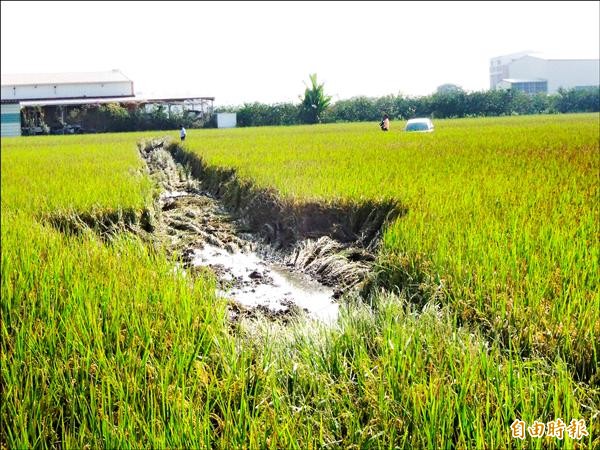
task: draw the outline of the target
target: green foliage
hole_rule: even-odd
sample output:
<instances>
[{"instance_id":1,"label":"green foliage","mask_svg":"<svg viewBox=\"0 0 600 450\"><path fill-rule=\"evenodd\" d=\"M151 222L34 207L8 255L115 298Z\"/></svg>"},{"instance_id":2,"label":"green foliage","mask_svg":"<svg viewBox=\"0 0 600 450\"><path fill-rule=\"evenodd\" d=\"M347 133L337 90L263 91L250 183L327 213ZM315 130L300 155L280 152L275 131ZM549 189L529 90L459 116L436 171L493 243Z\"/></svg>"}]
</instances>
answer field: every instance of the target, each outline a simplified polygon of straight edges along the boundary
<instances>
[{"instance_id":1,"label":"green foliage","mask_svg":"<svg viewBox=\"0 0 600 450\"><path fill-rule=\"evenodd\" d=\"M302 101L301 108L301 117L304 123L320 123L323 113L330 104L331 98L324 93L324 84L318 84L316 73L309 76L311 85L306 87L304 97L299 97Z\"/></svg>"},{"instance_id":2,"label":"green foliage","mask_svg":"<svg viewBox=\"0 0 600 450\"><path fill-rule=\"evenodd\" d=\"M108 103L100 105L85 105L67 110L66 124L75 124L81 126L85 132L111 132L161 130L169 130L178 129L182 125L189 129L202 126L203 124L195 122L193 117L185 112L172 111L169 115L166 105L158 105L147 113L143 106L132 105L123 103ZM33 123L43 122L45 117L44 108L23 108L23 125L28 127ZM59 116L54 119L60 122Z\"/></svg>"},{"instance_id":3,"label":"green foliage","mask_svg":"<svg viewBox=\"0 0 600 450\"><path fill-rule=\"evenodd\" d=\"M405 97L401 95L391 95L375 98L361 96L338 101L326 107L319 116L320 121L326 123L346 122L379 121L385 112L394 120L406 120L413 117L426 116L437 118L454 118L488 116L525 115L553 113L596 112L600 110L598 91L593 89L562 91L554 95L539 94L531 95L518 91L484 91L468 93L461 89L448 88L429 96L417 97ZM288 103L268 105L256 102L238 107L234 106L222 107L218 111L238 112L238 126L292 125L300 123L314 123L315 117L306 115L307 108L304 102L299 106Z\"/></svg>"},{"instance_id":4,"label":"green foliage","mask_svg":"<svg viewBox=\"0 0 600 450\"><path fill-rule=\"evenodd\" d=\"M368 97L358 97L348 100L342 100L337 102L326 111L324 118L324 122L345 122L368 121L375 121L381 118L383 114L376 102L376 100Z\"/></svg>"},{"instance_id":5,"label":"green foliage","mask_svg":"<svg viewBox=\"0 0 600 450\"><path fill-rule=\"evenodd\" d=\"M106 131L129 131L131 124L130 116L128 110L124 107L116 103L110 103L99 106L99 112L101 117L104 121Z\"/></svg>"},{"instance_id":6,"label":"green foliage","mask_svg":"<svg viewBox=\"0 0 600 450\"><path fill-rule=\"evenodd\" d=\"M399 198L410 210L385 231L373 285L397 290L398 295L372 292L365 303L348 299L335 327L300 319L289 327L262 321L228 323L225 302L215 297L215 284L211 277L183 275L162 252L127 233L108 242L93 232L65 235L43 219L49 212L141 210L152 202L153 190L137 154L136 143L150 133L2 139L2 226L0 330L0 446L8 448L482 448L597 448L600 444L598 365L600 249L598 239L598 114L581 115L436 120L436 131L426 136L400 132L398 126L383 134L368 123L276 128L190 131L186 146L199 152L210 164L236 168L239 176L299 201ZM585 419L589 435L581 440L548 438L510 439L510 423L518 418L528 422Z\"/></svg>"},{"instance_id":7,"label":"green foliage","mask_svg":"<svg viewBox=\"0 0 600 450\"><path fill-rule=\"evenodd\" d=\"M282 103L271 105L267 105L256 102L254 103L247 103L237 111L237 125L243 127L248 126L292 125L299 124L299 106L289 103Z\"/></svg>"},{"instance_id":8,"label":"green foliage","mask_svg":"<svg viewBox=\"0 0 600 450\"><path fill-rule=\"evenodd\" d=\"M454 118L484 116L497 116L551 113L556 111L564 113L575 112L596 112L600 110L598 92L593 90L577 90L573 89L549 96L544 94L529 95L518 91L485 91L468 93L461 90L452 90L418 98L391 96L376 98L359 97L339 101L329 107L324 116L324 122L376 121L386 112L392 119L403 120L419 116L428 116L438 118Z\"/></svg>"},{"instance_id":9,"label":"green foliage","mask_svg":"<svg viewBox=\"0 0 600 450\"><path fill-rule=\"evenodd\" d=\"M553 97L553 105L556 110L561 113L574 112L572 111L587 112L595 112L600 111L600 88L582 89L576 89L566 90L561 88L556 96Z\"/></svg>"},{"instance_id":10,"label":"green foliage","mask_svg":"<svg viewBox=\"0 0 600 450\"><path fill-rule=\"evenodd\" d=\"M584 379L592 378L599 348L592 335L600 332L598 270L596 233L599 161L598 156L598 115L572 115L436 121L436 131L429 135L406 133L392 123L390 133L378 133L375 126L358 124L321 126L316 133L304 127L258 131L242 130L224 140L221 134L190 136L189 145L212 165L237 168L238 175L266 188L273 188L290 201L400 200L410 212L391 225L383 240L381 259L382 273L378 282L389 289L403 289L410 278L419 286L426 278L444 290L446 301L451 301L461 321L478 323L493 337L527 354L552 356L556 351L568 359L575 374Z\"/></svg>"},{"instance_id":11,"label":"green foliage","mask_svg":"<svg viewBox=\"0 0 600 450\"><path fill-rule=\"evenodd\" d=\"M46 122L46 115L44 109L40 106L34 106L29 108L21 108L20 112L22 128L22 134L25 136L39 134L49 134L50 128Z\"/></svg>"}]
</instances>

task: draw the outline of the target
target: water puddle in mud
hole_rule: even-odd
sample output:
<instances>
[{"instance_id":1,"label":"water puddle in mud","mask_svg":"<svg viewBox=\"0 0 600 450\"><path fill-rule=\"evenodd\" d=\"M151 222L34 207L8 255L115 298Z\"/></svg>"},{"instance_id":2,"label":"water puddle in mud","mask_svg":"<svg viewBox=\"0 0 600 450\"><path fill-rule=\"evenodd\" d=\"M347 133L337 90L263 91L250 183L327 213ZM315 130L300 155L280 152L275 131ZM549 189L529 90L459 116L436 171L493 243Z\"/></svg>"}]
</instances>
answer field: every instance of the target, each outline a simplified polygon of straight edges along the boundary
<instances>
[{"instance_id":1,"label":"water puddle in mud","mask_svg":"<svg viewBox=\"0 0 600 450\"><path fill-rule=\"evenodd\" d=\"M159 199L162 200L173 199L181 197L192 196L190 195L193 195L186 191L165 191L160 194L160 195Z\"/></svg>"},{"instance_id":2,"label":"water puddle in mud","mask_svg":"<svg viewBox=\"0 0 600 450\"><path fill-rule=\"evenodd\" d=\"M339 305L333 301L334 290L324 286L303 274L292 272L283 266L265 261L255 253L247 253L239 252L230 253L223 249L212 245L206 245L201 249L195 249L192 258L192 266L207 266L215 271L222 283L221 295L231 298L246 307L264 306L273 311L286 311L290 305L294 304L303 309L311 316L327 322L334 321L337 317Z\"/></svg>"},{"instance_id":3,"label":"water puddle in mud","mask_svg":"<svg viewBox=\"0 0 600 450\"><path fill-rule=\"evenodd\" d=\"M273 317L290 317L303 309L310 317L329 323L334 322L337 318L339 306L334 299L334 290L319 283L305 274L293 271L283 265L262 256L257 252L258 242L251 234L238 232L234 221L217 200L201 191L199 182L195 179L175 161L169 152L160 146L140 151L147 164L150 174L162 184L162 191L157 201L157 205L160 212L159 223L155 232L163 237L172 251L183 255L183 268L208 267L216 274L219 288L217 294L231 300L246 312L259 311Z\"/></svg>"}]
</instances>

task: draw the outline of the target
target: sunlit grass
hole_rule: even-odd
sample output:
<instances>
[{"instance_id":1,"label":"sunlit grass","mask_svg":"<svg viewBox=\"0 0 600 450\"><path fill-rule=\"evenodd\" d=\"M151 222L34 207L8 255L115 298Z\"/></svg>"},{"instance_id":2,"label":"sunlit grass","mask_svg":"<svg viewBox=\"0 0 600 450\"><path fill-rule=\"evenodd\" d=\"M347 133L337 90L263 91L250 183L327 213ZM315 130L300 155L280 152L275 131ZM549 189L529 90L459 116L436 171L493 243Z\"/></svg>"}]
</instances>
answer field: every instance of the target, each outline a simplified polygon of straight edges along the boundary
<instances>
[{"instance_id":1,"label":"sunlit grass","mask_svg":"<svg viewBox=\"0 0 600 450\"><path fill-rule=\"evenodd\" d=\"M36 214L66 208L83 211L119 209L143 209L149 201L151 192L151 184L143 172L143 164L136 150L136 144L142 134L104 135L100 137L93 135L51 137L9 138L2 139L2 212L19 210Z\"/></svg>"},{"instance_id":2,"label":"sunlit grass","mask_svg":"<svg viewBox=\"0 0 600 450\"><path fill-rule=\"evenodd\" d=\"M393 124L391 132L381 133L375 124L354 124L204 131L192 132L185 147L205 158L210 165L237 167L239 176L253 180L259 186L273 188L292 201L355 201L392 198L406 205L409 212L390 226L384 237L379 282L388 288L402 288L411 280L417 285L426 279L444 290L459 319L478 321L495 337L526 355L536 354L553 355L559 352L577 366L576 372L586 379L596 370L600 329L600 248L598 240L600 171L599 118L597 114L579 115L438 120L434 134L403 133L401 123Z\"/></svg>"},{"instance_id":3,"label":"sunlit grass","mask_svg":"<svg viewBox=\"0 0 600 450\"><path fill-rule=\"evenodd\" d=\"M300 320L288 328L262 321L230 327L224 303L215 298L212 278L183 275L164 254L126 232L107 242L91 231L76 235L63 235L44 219L50 214L142 210L152 201L153 187L137 154L136 143L149 133L2 139L2 272L0 380L0 445L4 448L407 448L594 448L599 445L599 380L589 376L586 364L598 364L598 115L552 117L438 121L433 135L404 135L396 123L387 135L378 131L375 123L304 127L190 131L186 146L214 164L237 167L240 174L258 185L274 187L293 202L311 199L352 201L393 197L408 206L410 212L387 230L378 262L377 285L400 292L379 294L344 305L338 325L329 327ZM510 438L510 425L517 417L528 422L585 418L590 436L582 440L527 437L523 442Z\"/></svg>"}]
</instances>

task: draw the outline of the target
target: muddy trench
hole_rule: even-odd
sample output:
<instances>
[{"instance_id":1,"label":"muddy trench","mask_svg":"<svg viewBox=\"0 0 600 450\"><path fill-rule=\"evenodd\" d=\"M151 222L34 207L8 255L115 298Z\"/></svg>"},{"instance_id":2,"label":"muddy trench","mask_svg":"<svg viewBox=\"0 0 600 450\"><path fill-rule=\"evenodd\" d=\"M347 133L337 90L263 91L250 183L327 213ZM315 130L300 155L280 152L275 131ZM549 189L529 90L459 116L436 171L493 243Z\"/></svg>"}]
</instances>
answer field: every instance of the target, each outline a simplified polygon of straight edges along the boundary
<instances>
[{"instance_id":1,"label":"muddy trench","mask_svg":"<svg viewBox=\"0 0 600 450\"><path fill-rule=\"evenodd\" d=\"M161 192L154 205L153 231L154 237L165 243L170 252L179 255L184 270L212 270L218 281L218 294L231 300L231 319L244 315L260 314L286 321L300 313L325 321L335 320L338 312L338 301L343 295L356 294L368 275L375 258L374 252L384 222L397 215L386 209L375 214L362 211L363 223L359 230L367 230L368 240L364 231L352 235L346 230L333 239L336 234L330 230L344 230L337 218L342 217L356 228L357 217L350 218L338 209L317 216L314 205L309 206L310 211L286 211L285 205L278 204L272 193L254 190L237 182L234 172L210 169L172 142L166 139L140 142L139 151L147 166L150 176L160 184ZM301 216L313 213L309 217L320 222L310 230L310 219ZM285 226L285 214L292 216Z\"/></svg>"}]
</instances>

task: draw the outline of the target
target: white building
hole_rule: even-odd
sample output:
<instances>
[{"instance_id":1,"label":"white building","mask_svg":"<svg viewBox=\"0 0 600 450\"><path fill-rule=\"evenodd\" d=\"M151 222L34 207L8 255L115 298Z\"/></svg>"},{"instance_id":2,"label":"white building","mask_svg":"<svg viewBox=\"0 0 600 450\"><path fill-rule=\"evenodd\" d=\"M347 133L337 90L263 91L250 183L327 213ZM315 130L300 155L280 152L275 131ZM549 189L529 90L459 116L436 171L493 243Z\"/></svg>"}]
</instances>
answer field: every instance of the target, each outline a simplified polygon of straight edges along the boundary
<instances>
[{"instance_id":1,"label":"white building","mask_svg":"<svg viewBox=\"0 0 600 450\"><path fill-rule=\"evenodd\" d=\"M102 72L30 74L1 74L1 136L17 136L21 134L21 128L20 109L22 101L51 101L58 102L71 99L115 99L132 98L134 94L133 82L118 70Z\"/></svg>"},{"instance_id":2,"label":"white building","mask_svg":"<svg viewBox=\"0 0 600 450\"><path fill-rule=\"evenodd\" d=\"M490 62L490 89L515 89L530 93L544 92L550 94L556 93L560 87L565 89L580 88L598 88L600 84L600 59L545 59L533 56L528 53L518 53L511 55L506 55L492 58Z\"/></svg>"},{"instance_id":3,"label":"white building","mask_svg":"<svg viewBox=\"0 0 600 450\"><path fill-rule=\"evenodd\" d=\"M217 113L217 127L220 128L232 128L236 127L237 121L237 117L236 113Z\"/></svg>"},{"instance_id":4,"label":"white building","mask_svg":"<svg viewBox=\"0 0 600 450\"><path fill-rule=\"evenodd\" d=\"M134 96L133 82L118 70L103 72L65 73L43 74L1 74L1 101L12 100L27 100L85 98L121 97Z\"/></svg>"},{"instance_id":5,"label":"white building","mask_svg":"<svg viewBox=\"0 0 600 450\"><path fill-rule=\"evenodd\" d=\"M1 136L18 136L22 134L21 109L25 112L34 107L51 108L60 108L64 123L65 110L87 104L120 103L124 104L147 105L151 109L163 104L170 117L172 109L176 111L185 111L189 114L194 114L195 119L205 119L212 115L214 97L154 98L146 98L135 96L133 82L118 70L102 72L64 73L42 74L1 74ZM28 134L30 128L24 127L24 133Z\"/></svg>"}]
</instances>

